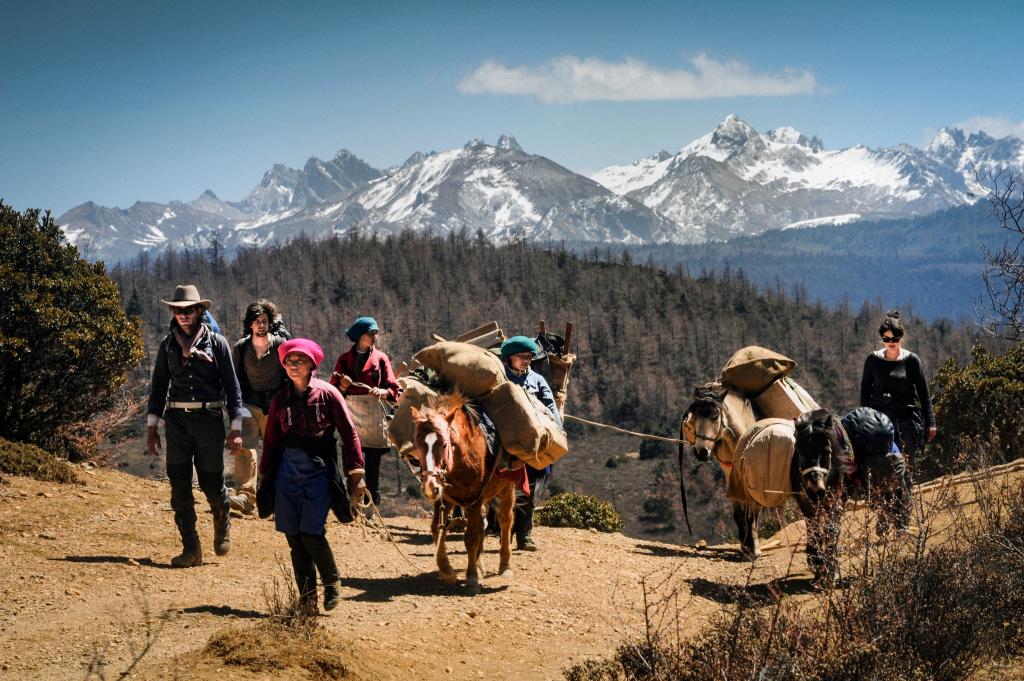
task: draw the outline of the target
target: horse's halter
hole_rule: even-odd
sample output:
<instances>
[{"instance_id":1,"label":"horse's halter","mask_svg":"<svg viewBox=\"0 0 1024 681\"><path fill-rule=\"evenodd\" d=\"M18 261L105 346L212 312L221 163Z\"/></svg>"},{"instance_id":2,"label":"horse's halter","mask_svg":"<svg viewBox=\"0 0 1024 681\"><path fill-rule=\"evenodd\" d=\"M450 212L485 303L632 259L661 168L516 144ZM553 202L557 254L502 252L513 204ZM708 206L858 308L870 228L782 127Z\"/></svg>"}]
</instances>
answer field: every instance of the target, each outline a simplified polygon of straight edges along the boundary
<instances>
[{"instance_id":1,"label":"horse's halter","mask_svg":"<svg viewBox=\"0 0 1024 681\"><path fill-rule=\"evenodd\" d=\"M809 466L799 470L801 477L806 477L813 473L819 473L826 476L828 475L831 468L832 450L832 442L830 438L827 438L828 444L826 459L827 466L825 467L818 465L821 461L821 456L817 457L815 461L815 465Z\"/></svg>"},{"instance_id":2,"label":"horse's halter","mask_svg":"<svg viewBox=\"0 0 1024 681\"><path fill-rule=\"evenodd\" d=\"M720 407L716 406L717 413L716 426L716 430L713 436L702 434L693 429L693 442L687 443L696 448L698 441L704 441L709 443L708 449L711 450L721 437L724 432L732 430L724 423L724 407ZM687 416L688 419L693 413L692 407Z\"/></svg>"}]
</instances>

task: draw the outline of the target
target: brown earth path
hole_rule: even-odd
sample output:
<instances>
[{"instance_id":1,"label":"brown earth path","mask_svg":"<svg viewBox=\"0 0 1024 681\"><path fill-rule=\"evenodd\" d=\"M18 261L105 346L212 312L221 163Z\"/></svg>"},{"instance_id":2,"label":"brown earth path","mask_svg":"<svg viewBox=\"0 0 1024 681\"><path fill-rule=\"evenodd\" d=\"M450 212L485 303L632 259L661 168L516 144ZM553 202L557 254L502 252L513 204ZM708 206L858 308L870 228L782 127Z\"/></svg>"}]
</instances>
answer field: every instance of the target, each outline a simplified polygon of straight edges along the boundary
<instances>
[{"instance_id":1,"label":"brown earth path","mask_svg":"<svg viewBox=\"0 0 1024 681\"><path fill-rule=\"evenodd\" d=\"M405 554L427 573L417 573L388 541L357 526L330 522L328 534L343 576L343 605L319 621L349 648L345 653L356 678L560 679L564 668L588 658L609 656L622 639L643 635L643 580L679 590L685 613L683 634L693 633L730 599L729 587L751 579L760 585L777 579L790 592L810 589L802 553L793 560L785 546L768 552L753 570L728 547L694 548L587 531L541 527L535 531L539 552L513 554L513 577L495 577L497 541L489 538L485 547L483 593L473 597L437 581L426 518L397 517L387 520ZM237 667L213 667L198 653L214 633L231 625L248 626L266 616L267 593L290 576L286 543L269 521L235 520L232 553L220 559L212 554L210 514L199 514L207 561L202 567L184 570L169 568L169 559L178 549L166 484L104 469L82 469L85 485L60 485L13 477L0 487L0 659L0 679L81 679L90 660L106 659L106 678L119 678L144 642L147 622L163 628L131 678L306 678L268 670L265 677ZM450 544L455 568L465 570L465 554L458 534Z\"/></svg>"}]
</instances>

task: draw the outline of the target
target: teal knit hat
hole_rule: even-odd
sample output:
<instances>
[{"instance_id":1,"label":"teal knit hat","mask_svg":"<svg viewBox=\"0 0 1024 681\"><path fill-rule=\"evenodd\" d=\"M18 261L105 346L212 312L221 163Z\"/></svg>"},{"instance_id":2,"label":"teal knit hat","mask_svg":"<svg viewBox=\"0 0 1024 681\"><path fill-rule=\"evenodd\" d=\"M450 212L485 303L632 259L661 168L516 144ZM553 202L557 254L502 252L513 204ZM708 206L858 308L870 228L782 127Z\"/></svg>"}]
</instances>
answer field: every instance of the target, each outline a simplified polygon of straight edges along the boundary
<instances>
[{"instance_id":1,"label":"teal knit hat","mask_svg":"<svg viewBox=\"0 0 1024 681\"><path fill-rule=\"evenodd\" d=\"M532 338L520 335L511 337L502 343L501 348L501 357L504 359L516 354L529 352L536 356L540 350L537 344Z\"/></svg>"},{"instance_id":2,"label":"teal knit hat","mask_svg":"<svg viewBox=\"0 0 1024 681\"><path fill-rule=\"evenodd\" d=\"M368 315L362 317L358 317L346 331L346 336L354 343L358 341L361 336L371 331L378 331L378 326L376 320Z\"/></svg>"}]
</instances>

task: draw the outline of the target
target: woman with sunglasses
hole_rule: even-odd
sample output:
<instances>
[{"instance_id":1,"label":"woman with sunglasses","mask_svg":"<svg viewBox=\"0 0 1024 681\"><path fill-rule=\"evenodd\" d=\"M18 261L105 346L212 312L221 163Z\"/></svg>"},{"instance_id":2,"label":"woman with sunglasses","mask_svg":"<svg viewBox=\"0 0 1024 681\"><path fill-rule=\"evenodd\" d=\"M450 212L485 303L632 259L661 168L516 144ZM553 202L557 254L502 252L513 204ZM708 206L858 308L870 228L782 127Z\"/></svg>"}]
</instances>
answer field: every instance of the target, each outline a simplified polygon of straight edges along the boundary
<instances>
[{"instance_id":1,"label":"woman with sunglasses","mask_svg":"<svg viewBox=\"0 0 1024 681\"><path fill-rule=\"evenodd\" d=\"M918 356L902 347L904 329L898 311L889 311L878 329L883 347L867 356L863 371L859 405L873 408L887 415L895 426L896 442L908 459L936 435L936 423L922 362Z\"/></svg>"}]
</instances>

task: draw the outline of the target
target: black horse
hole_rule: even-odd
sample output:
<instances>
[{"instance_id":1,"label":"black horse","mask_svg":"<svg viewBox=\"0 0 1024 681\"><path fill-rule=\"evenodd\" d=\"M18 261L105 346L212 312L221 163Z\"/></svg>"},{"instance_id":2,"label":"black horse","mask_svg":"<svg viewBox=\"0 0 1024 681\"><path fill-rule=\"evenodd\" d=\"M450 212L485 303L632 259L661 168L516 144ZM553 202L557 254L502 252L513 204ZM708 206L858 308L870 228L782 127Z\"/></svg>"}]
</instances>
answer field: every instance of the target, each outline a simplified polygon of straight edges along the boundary
<instances>
[{"instance_id":1,"label":"black horse","mask_svg":"<svg viewBox=\"0 0 1024 681\"><path fill-rule=\"evenodd\" d=\"M831 579L836 575L838 546L842 515L847 495L847 483L857 471L853 450L839 420L827 410L820 409L803 414L794 420L795 445L790 474L797 503L807 519L807 546L808 562L817 579Z\"/></svg>"}]
</instances>

